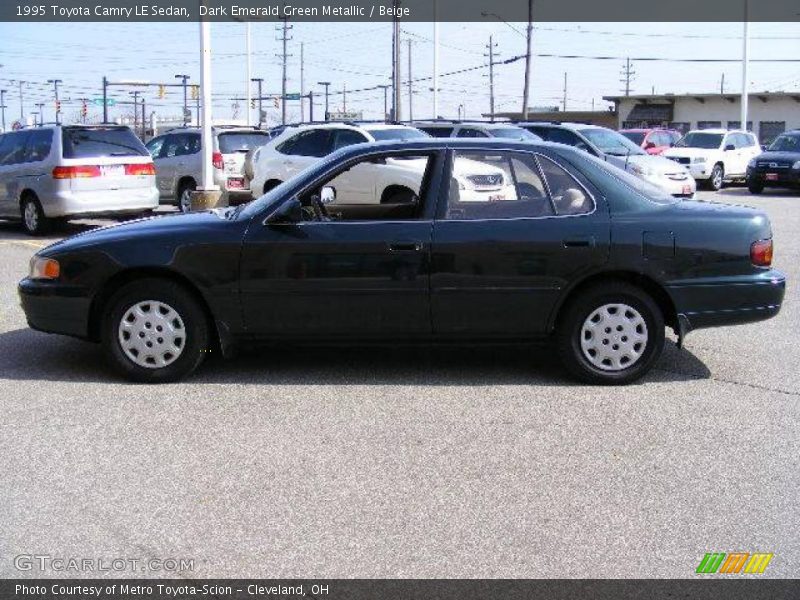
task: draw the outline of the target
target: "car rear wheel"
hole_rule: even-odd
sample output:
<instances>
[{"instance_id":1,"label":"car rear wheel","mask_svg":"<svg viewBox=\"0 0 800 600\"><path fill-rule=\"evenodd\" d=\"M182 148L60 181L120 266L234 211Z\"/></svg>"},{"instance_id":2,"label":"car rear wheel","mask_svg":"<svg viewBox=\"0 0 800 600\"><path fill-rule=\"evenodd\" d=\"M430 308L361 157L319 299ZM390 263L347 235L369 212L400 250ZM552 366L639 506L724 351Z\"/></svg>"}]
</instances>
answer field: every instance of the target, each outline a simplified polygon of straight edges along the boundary
<instances>
[{"instance_id":1,"label":"car rear wheel","mask_svg":"<svg viewBox=\"0 0 800 600\"><path fill-rule=\"evenodd\" d=\"M181 184L178 194L178 204L179 208L182 213L187 213L191 211L191 204L192 194L196 187L196 184L192 181L188 181Z\"/></svg>"},{"instance_id":2,"label":"car rear wheel","mask_svg":"<svg viewBox=\"0 0 800 600\"><path fill-rule=\"evenodd\" d=\"M711 190L716 191L721 190L724 184L724 167L720 164L716 164L712 169L710 176L708 180L708 185Z\"/></svg>"},{"instance_id":3,"label":"car rear wheel","mask_svg":"<svg viewBox=\"0 0 800 600\"><path fill-rule=\"evenodd\" d=\"M557 332L557 341L560 358L570 374L583 381L596 384L625 384L637 380L650 370L661 354L664 344L664 322L662 313L651 297L639 288L623 282L602 284L588 289L568 305L560 321Z\"/></svg>"},{"instance_id":4,"label":"car rear wheel","mask_svg":"<svg viewBox=\"0 0 800 600\"><path fill-rule=\"evenodd\" d=\"M113 366L124 376L136 382L153 383L176 381L188 375L198 367L208 352L209 332L208 321L202 308L192 294L179 284L161 279L143 279L123 286L113 297L108 305L103 324L102 341Z\"/></svg>"},{"instance_id":5,"label":"car rear wheel","mask_svg":"<svg viewBox=\"0 0 800 600\"><path fill-rule=\"evenodd\" d=\"M52 225L52 221L46 217L39 201L34 195L27 195L22 201L20 206L22 223L25 230L29 235L37 236L42 235L48 232Z\"/></svg>"}]
</instances>

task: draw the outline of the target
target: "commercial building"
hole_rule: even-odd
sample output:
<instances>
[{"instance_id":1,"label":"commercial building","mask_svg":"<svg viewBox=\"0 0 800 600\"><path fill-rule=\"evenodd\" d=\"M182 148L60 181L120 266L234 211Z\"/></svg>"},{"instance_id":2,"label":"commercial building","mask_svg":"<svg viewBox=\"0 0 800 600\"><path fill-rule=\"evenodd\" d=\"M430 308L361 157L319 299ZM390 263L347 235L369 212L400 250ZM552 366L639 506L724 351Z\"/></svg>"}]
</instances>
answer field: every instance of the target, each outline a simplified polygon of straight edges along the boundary
<instances>
[{"instance_id":1,"label":"commercial building","mask_svg":"<svg viewBox=\"0 0 800 600\"><path fill-rule=\"evenodd\" d=\"M716 128L740 129L741 107L741 96L737 94L677 94L650 95L608 96L603 98L615 104L619 128L666 127L685 132L691 129ZM800 91L794 92L754 92L749 95L748 120L747 129L757 135L762 144L770 143L778 134L790 129L800 128Z\"/></svg>"}]
</instances>

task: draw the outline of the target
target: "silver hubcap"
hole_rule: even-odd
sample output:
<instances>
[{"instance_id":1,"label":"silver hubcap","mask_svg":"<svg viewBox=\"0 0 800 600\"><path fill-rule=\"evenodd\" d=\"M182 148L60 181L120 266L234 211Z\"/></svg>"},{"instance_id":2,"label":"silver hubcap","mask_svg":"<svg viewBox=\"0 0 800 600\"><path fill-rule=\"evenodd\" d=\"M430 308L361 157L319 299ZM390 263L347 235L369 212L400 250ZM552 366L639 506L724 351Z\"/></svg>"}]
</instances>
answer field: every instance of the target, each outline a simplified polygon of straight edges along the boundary
<instances>
[{"instance_id":1,"label":"silver hubcap","mask_svg":"<svg viewBox=\"0 0 800 600\"><path fill-rule=\"evenodd\" d=\"M714 170L713 177L713 184L715 188L717 188L721 187L722 183L723 176L721 170L717 168L717 169Z\"/></svg>"},{"instance_id":2,"label":"silver hubcap","mask_svg":"<svg viewBox=\"0 0 800 600\"><path fill-rule=\"evenodd\" d=\"M585 321L581 330L581 348L586 359L594 366L605 371L620 371L634 365L641 357L647 346L648 334L645 320L637 310L623 303L605 304L593 311Z\"/></svg>"},{"instance_id":3,"label":"silver hubcap","mask_svg":"<svg viewBox=\"0 0 800 600\"><path fill-rule=\"evenodd\" d=\"M33 202L26 202L24 210L24 218L25 224L28 230L33 231L37 230L38 224L38 212L36 207Z\"/></svg>"},{"instance_id":4,"label":"silver hubcap","mask_svg":"<svg viewBox=\"0 0 800 600\"><path fill-rule=\"evenodd\" d=\"M182 193L180 197L180 208L182 212L191 212L191 190L185 189Z\"/></svg>"},{"instance_id":5,"label":"silver hubcap","mask_svg":"<svg viewBox=\"0 0 800 600\"><path fill-rule=\"evenodd\" d=\"M128 309L123 316L118 326L118 337L120 345L128 358L141 367L153 369L163 368L173 363L183 352L186 341L186 333L184 323L178 312L164 302L153 300L140 301Z\"/></svg>"}]
</instances>

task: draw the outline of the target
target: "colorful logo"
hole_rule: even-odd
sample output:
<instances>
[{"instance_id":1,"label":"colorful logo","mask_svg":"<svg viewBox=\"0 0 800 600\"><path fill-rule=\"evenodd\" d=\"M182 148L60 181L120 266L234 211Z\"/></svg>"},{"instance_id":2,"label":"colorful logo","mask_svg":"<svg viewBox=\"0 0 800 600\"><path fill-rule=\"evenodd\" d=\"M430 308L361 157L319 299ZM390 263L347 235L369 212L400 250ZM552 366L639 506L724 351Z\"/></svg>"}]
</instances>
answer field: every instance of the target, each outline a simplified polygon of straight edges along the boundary
<instances>
[{"instance_id":1,"label":"colorful logo","mask_svg":"<svg viewBox=\"0 0 800 600\"><path fill-rule=\"evenodd\" d=\"M773 557L773 553L756 553L738 552L736 553L706 553L697 568L695 573L704 574L712 574L716 573L725 574L762 574L765 570Z\"/></svg>"}]
</instances>

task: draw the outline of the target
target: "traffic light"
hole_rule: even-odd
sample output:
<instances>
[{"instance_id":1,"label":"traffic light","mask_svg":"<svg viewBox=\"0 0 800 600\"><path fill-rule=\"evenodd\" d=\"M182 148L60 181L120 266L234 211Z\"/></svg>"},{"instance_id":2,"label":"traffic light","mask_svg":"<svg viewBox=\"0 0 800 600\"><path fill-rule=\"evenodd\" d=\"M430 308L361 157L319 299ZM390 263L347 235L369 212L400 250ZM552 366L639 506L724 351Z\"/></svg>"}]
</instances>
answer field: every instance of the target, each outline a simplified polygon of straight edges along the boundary
<instances>
[{"instance_id":1,"label":"traffic light","mask_svg":"<svg viewBox=\"0 0 800 600\"><path fill-rule=\"evenodd\" d=\"M61 102L60 100L56 100L55 103L55 111L57 114L61 112Z\"/></svg>"},{"instance_id":2,"label":"traffic light","mask_svg":"<svg viewBox=\"0 0 800 600\"><path fill-rule=\"evenodd\" d=\"M256 105L256 103L255 99L251 99L250 103L250 107L251 109L255 109Z\"/></svg>"},{"instance_id":3,"label":"traffic light","mask_svg":"<svg viewBox=\"0 0 800 600\"><path fill-rule=\"evenodd\" d=\"M161 84L158 87L158 98L160 99L164 99L166 95L166 89L165 85Z\"/></svg>"},{"instance_id":4,"label":"traffic light","mask_svg":"<svg viewBox=\"0 0 800 600\"><path fill-rule=\"evenodd\" d=\"M280 108L280 100L278 97L274 97L273 100L274 107L277 109Z\"/></svg>"},{"instance_id":5,"label":"traffic light","mask_svg":"<svg viewBox=\"0 0 800 600\"><path fill-rule=\"evenodd\" d=\"M84 119L87 117L88 113L88 106L86 100L82 101L81 111L81 115Z\"/></svg>"},{"instance_id":6,"label":"traffic light","mask_svg":"<svg viewBox=\"0 0 800 600\"><path fill-rule=\"evenodd\" d=\"M199 97L199 86L197 85L192 85L191 88L191 98L196 101Z\"/></svg>"}]
</instances>

